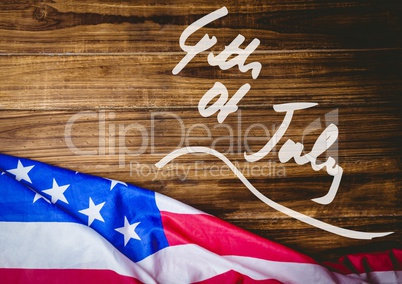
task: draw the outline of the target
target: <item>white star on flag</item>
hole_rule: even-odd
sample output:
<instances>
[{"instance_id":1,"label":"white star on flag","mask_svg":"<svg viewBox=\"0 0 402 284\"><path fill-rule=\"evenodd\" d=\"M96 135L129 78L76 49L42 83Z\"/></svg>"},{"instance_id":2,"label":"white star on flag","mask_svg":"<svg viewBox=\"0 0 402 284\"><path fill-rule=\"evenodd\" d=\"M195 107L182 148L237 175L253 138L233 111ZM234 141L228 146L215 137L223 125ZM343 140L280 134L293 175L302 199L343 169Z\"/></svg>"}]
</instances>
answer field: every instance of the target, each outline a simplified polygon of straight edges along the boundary
<instances>
[{"instance_id":1,"label":"white star on flag","mask_svg":"<svg viewBox=\"0 0 402 284\"><path fill-rule=\"evenodd\" d=\"M33 183L28 175L28 173L34 166L35 165L24 167L20 160L18 160L18 163L17 168L8 170L6 171L8 172L14 175L15 175L15 179L18 181L24 180L30 183Z\"/></svg>"},{"instance_id":2,"label":"white star on flag","mask_svg":"<svg viewBox=\"0 0 402 284\"><path fill-rule=\"evenodd\" d=\"M50 203L50 201L46 198L40 194L38 193L32 188L28 186L28 187L31 191L35 193L35 195L32 203L34 203L38 200L42 198L43 199L48 203Z\"/></svg>"},{"instance_id":3,"label":"white star on flag","mask_svg":"<svg viewBox=\"0 0 402 284\"><path fill-rule=\"evenodd\" d=\"M89 198L89 208L78 211L79 212L83 214L88 216L88 226L90 226L95 219L100 221L104 222L104 220L100 213L100 211L105 204L105 202L95 205L91 198Z\"/></svg>"},{"instance_id":4,"label":"white star on flag","mask_svg":"<svg viewBox=\"0 0 402 284\"><path fill-rule=\"evenodd\" d=\"M59 186L54 178L53 179L53 184L52 188L45 190L43 190L43 192L49 194L51 197L51 202L54 204L59 200L64 202L68 204L68 202L64 195L64 193L66 190L70 185L70 184Z\"/></svg>"},{"instance_id":5,"label":"white star on flag","mask_svg":"<svg viewBox=\"0 0 402 284\"><path fill-rule=\"evenodd\" d=\"M38 200L42 198L43 199L47 202L50 203L50 201L46 198L40 194L35 192L35 194L34 199L32 203L34 203Z\"/></svg>"},{"instance_id":6,"label":"white star on flag","mask_svg":"<svg viewBox=\"0 0 402 284\"><path fill-rule=\"evenodd\" d=\"M135 223L131 225L129 223L126 217L125 216L124 222L124 226L116 229L115 230L124 235L124 245L125 247L131 238L139 240L141 240L141 239L135 231L136 227L141 223L139 222Z\"/></svg>"},{"instance_id":7,"label":"white star on flag","mask_svg":"<svg viewBox=\"0 0 402 284\"><path fill-rule=\"evenodd\" d=\"M114 189L113 188L118 184L121 184L126 186L128 185L124 182L119 181L111 179L105 178L110 181L111 181L110 190L110 191Z\"/></svg>"}]
</instances>

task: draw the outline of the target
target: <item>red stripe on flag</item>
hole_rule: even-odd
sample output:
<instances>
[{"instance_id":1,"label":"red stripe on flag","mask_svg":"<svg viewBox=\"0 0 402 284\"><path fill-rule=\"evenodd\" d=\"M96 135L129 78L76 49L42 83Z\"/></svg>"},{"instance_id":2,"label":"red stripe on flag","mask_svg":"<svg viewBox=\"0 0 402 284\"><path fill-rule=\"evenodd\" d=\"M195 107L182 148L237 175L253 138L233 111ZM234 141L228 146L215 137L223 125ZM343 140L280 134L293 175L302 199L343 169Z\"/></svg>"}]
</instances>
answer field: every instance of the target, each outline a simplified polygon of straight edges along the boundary
<instances>
[{"instance_id":1,"label":"red stripe on flag","mask_svg":"<svg viewBox=\"0 0 402 284\"><path fill-rule=\"evenodd\" d=\"M192 244L196 244L219 255L232 255L252 257L268 260L285 262L308 263L316 263L313 259L300 253L294 251L286 247L253 234L212 216L203 214L179 214L163 211L161 211L162 221L167 239L170 245Z\"/></svg>"},{"instance_id":2,"label":"red stripe on flag","mask_svg":"<svg viewBox=\"0 0 402 284\"><path fill-rule=\"evenodd\" d=\"M382 252L370 253L362 253L344 256L337 261L339 262L333 263L328 262L322 263L331 270L340 273L344 274L361 273L366 273L378 271L397 271L402 269L402 250L393 249L386 251Z\"/></svg>"},{"instance_id":3,"label":"red stripe on flag","mask_svg":"<svg viewBox=\"0 0 402 284\"><path fill-rule=\"evenodd\" d=\"M112 283L117 284L132 284L143 283L130 277L120 275L113 271L107 270L96 270L74 269L10 269L0 268L0 275L1 283L29 283L36 284L43 283L49 284L53 283L62 284L87 284L89 283L106 284Z\"/></svg>"},{"instance_id":4,"label":"red stripe on flag","mask_svg":"<svg viewBox=\"0 0 402 284\"><path fill-rule=\"evenodd\" d=\"M255 284L253 283L262 284L283 284L283 283L279 281L274 279L256 280L251 278L247 276L232 270L229 271L216 276L197 283L198 284L211 284L232 283L251 284Z\"/></svg>"}]
</instances>

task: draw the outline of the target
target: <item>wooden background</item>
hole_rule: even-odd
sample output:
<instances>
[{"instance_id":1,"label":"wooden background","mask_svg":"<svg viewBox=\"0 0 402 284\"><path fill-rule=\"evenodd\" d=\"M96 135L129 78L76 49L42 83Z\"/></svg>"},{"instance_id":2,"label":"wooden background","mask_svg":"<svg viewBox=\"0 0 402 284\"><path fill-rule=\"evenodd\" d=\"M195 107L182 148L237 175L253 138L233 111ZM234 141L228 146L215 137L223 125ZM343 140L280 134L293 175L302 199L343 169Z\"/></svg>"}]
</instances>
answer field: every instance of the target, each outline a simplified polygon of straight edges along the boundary
<instances>
[{"instance_id":1,"label":"wooden background","mask_svg":"<svg viewBox=\"0 0 402 284\"><path fill-rule=\"evenodd\" d=\"M0 152L34 159L83 172L126 181L163 193L260 235L308 254L320 260L335 258L345 253L401 247L402 225L401 203L402 63L402 1L364 1L298 0L236 1L170 0L162 1L130 0L38 1L16 0L0 2ZM218 81L225 84L231 96L242 84L250 83L251 89L239 104L239 111L226 119L225 124L234 129L234 151L226 156L239 165L250 182L268 197L290 208L335 225L355 230L379 232L394 231L393 235L368 241L347 239L304 224L270 208L254 197L234 175L228 172L217 174L216 169L224 166L217 158L205 155L188 155L176 160L157 176L152 172L160 159L177 148L183 135L177 117L182 120L190 144L210 147L213 141L229 135L227 128L217 126L216 115L204 119L197 111L198 100ZM207 64L207 52L197 56L175 77L171 71L185 54L179 47L179 36L190 23L225 5L230 13L197 32L189 39L188 44L194 44L206 33L218 37L218 44L211 49L217 54L239 34L246 37L243 48L256 37L262 42L248 60L261 62L262 68L259 78L252 81L250 72L242 73L236 67L225 71ZM333 202L325 207L310 200L326 194L332 179L324 170L315 173L309 165L299 166L292 162L280 164L276 152L287 138L304 142L307 151L325 127L331 111L338 111L338 162L345 170L338 194ZM252 173L243 156L245 150L244 136L247 128L256 123L264 124L272 135L283 119L283 115L274 111L271 105L289 102L317 102L318 107L296 112L288 131L273 152L254 165L262 167L271 162L271 174ZM248 132L250 149L257 152L269 139L261 127ZM68 147L65 133L68 120L80 116L71 127L71 140L81 151L96 151L95 154L79 155ZM231 140L227 137L216 144L216 149L223 152L229 149ZM304 129L318 119L321 127L302 137ZM129 153L124 155L119 139L125 131L124 143ZM204 130L195 124L203 124L212 132L209 139ZM144 153L138 156L130 154L140 148L145 143ZM141 137L138 126L149 134L148 141Z\"/></svg>"}]
</instances>

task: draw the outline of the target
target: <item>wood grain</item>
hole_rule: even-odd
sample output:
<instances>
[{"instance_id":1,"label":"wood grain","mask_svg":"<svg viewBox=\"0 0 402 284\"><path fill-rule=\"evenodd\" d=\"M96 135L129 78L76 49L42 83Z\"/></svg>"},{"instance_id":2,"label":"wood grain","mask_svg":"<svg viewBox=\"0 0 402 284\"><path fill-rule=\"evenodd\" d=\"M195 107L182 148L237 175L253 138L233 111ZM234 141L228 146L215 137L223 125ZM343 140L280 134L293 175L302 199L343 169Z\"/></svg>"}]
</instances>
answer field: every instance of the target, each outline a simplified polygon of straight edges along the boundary
<instances>
[{"instance_id":1,"label":"wood grain","mask_svg":"<svg viewBox=\"0 0 402 284\"><path fill-rule=\"evenodd\" d=\"M401 188L402 150L402 97L402 1L317 1L297 0L286 2L277 0L261 1L163 1L61 1L36 1L21 0L0 2L0 152L30 158L87 173L125 181L163 193L260 235L308 254L320 260L335 258L349 252L372 251L402 246ZM253 81L250 72L243 73L236 67L225 71L207 64L208 51L199 54L175 77L171 71L185 54L179 47L179 36L190 23L223 6L228 7L229 15L210 24L190 37L187 44L194 44L206 33L218 37L218 43L211 49L216 55L240 33L246 37L245 45L255 38L261 39L260 45L246 62L259 62L263 65L259 77ZM254 186L272 200L305 214L338 226L361 231L395 231L393 235L368 241L347 239L316 229L268 207L260 201L216 158L206 155L184 155L158 172L154 164L169 152L186 145L213 147L227 154ZM309 164L300 166L293 161L283 164L279 162L278 151L287 139L305 144L305 153L311 150L316 139L330 122L339 127L338 143L328 150L345 170L337 197L326 207L310 200L326 194L332 178L323 170L315 172ZM216 81L223 82L232 96L241 85L249 82L251 89L240 102L238 111L228 116L222 125L217 122L216 115L202 118L197 109L199 100ZM278 128L284 115L273 110L273 105L292 102L317 102L317 107L296 112L285 135L271 153L262 160L252 164L246 162L242 153L261 149Z\"/></svg>"},{"instance_id":2,"label":"wood grain","mask_svg":"<svg viewBox=\"0 0 402 284\"><path fill-rule=\"evenodd\" d=\"M40 1L21 0L0 2L0 51L6 53L73 53L148 52L181 52L178 42L181 33L187 26L203 16L224 6L228 7L229 15L212 23L205 29L190 39L189 43L196 43L205 32L215 35L219 38L219 49L229 43L239 34L247 35L247 39L259 38L261 42L260 50L339 49L396 48L401 46L401 38L395 35L402 33L400 24L402 12L401 2L396 0L380 1L373 0L359 1L293 1L289 3L275 0L265 1L226 1L214 2L205 0L191 1L160 1L156 3L145 0L137 1L102 1L98 0L82 1Z\"/></svg>"},{"instance_id":3,"label":"wood grain","mask_svg":"<svg viewBox=\"0 0 402 284\"><path fill-rule=\"evenodd\" d=\"M320 53L312 52L290 54L286 53L272 54L253 54L248 60L260 62L263 66L258 79L252 80L250 72L242 73L236 68L225 71L209 66L205 54L198 56L181 72L176 77L170 72L183 56L161 55L110 56L106 55L90 56L13 56L1 57L0 76L2 83L0 108L7 109L98 109L102 108L119 109L163 109L195 108L203 95L218 81L226 85L231 96L244 84L251 84L251 89L241 101L239 106L253 108L270 107L274 104L296 101L310 101L319 103L323 107L333 106L334 98L337 106L388 103L400 103L402 61L396 59L402 57L402 50L397 51L343 52Z\"/></svg>"}]
</instances>

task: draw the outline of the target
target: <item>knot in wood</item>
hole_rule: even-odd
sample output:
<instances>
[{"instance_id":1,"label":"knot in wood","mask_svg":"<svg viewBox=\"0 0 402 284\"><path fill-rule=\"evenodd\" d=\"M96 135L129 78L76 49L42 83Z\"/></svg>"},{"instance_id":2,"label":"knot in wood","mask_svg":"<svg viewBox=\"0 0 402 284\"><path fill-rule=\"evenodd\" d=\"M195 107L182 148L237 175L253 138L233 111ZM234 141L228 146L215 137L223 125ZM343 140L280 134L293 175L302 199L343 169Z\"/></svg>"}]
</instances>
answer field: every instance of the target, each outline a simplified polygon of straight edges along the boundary
<instances>
[{"instance_id":1,"label":"knot in wood","mask_svg":"<svg viewBox=\"0 0 402 284\"><path fill-rule=\"evenodd\" d=\"M38 20L39 21L44 21L47 15L47 13L45 7L41 6L43 7L40 7L36 8L33 15L34 19Z\"/></svg>"}]
</instances>

